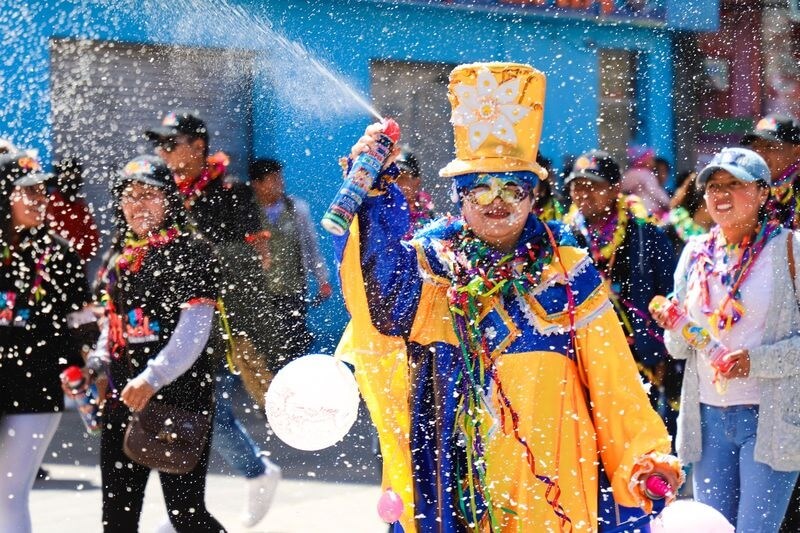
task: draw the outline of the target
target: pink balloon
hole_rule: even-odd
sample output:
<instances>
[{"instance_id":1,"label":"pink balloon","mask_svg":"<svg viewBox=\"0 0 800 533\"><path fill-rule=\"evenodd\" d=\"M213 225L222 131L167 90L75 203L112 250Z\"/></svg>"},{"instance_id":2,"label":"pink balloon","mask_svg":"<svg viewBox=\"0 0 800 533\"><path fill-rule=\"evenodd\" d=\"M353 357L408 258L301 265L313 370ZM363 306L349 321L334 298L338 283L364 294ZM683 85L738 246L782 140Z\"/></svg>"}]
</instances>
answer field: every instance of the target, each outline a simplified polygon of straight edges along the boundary
<instances>
[{"instance_id":1,"label":"pink balloon","mask_svg":"<svg viewBox=\"0 0 800 533\"><path fill-rule=\"evenodd\" d=\"M397 521L403 512L404 505L402 500L398 494L391 489L388 489L384 491L379 500L377 506L378 513L381 519L385 522L391 524Z\"/></svg>"}]
</instances>

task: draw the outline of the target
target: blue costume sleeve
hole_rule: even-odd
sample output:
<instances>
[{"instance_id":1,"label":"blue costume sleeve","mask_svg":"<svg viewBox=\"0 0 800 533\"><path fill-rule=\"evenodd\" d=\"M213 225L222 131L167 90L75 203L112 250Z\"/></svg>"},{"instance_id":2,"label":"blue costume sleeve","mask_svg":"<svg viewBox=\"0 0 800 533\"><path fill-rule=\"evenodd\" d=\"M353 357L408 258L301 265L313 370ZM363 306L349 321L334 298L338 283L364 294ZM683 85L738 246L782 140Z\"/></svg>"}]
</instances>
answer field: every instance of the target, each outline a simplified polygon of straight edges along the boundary
<instances>
[{"instance_id":1,"label":"blue costume sleeve","mask_svg":"<svg viewBox=\"0 0 800 533\"><path fill-rule=\"evenodd\" d=\"M390 185L383 195L366 197L358 213L361 265L371 321L379 332L385 335L408 337L418 303L422 282L417 265L416 251L401 242L410 227L410 214L403 195L396 185ZM337 243L337 249L342 251L347 244L349 233Z\"/></svg>"}]
</instances>

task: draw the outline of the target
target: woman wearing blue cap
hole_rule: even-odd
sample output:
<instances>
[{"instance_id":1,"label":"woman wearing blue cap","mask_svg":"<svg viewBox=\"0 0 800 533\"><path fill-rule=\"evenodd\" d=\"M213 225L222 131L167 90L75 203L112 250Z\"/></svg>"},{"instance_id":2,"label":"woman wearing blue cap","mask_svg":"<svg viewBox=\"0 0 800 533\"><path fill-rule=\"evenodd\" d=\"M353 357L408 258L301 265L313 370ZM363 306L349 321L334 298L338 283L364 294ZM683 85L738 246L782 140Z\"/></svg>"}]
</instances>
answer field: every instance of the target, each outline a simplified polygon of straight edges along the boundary
<instances>
[{"instance_id":1,"label":"woman wearing blue cap","mask_svg":"<svg viewBox=\"0 0 800 533\"><path fill-rule=\"evenodd\" d=\"M707 207L715 225L708 234L689 239L675 272L675 299L684 306L690 318L708 330L713 338L731 351L725 358L731 368L716 371L707 358L699 355L680 336L667 331L665 341L671 356L687 360L682 391L677 446L681 461L694 464L694 497L718 510L740 531L778 531L800 468L800 334L800 316L794 278L794 265L800 258L798 236L771 218L765 208L770 194L770 172L764 160L755 152L742 148L725 148L697 176L698 187L704 190ZM666 317L660 314L655 318L664 326Z\"/></svg>"}]
</instances>

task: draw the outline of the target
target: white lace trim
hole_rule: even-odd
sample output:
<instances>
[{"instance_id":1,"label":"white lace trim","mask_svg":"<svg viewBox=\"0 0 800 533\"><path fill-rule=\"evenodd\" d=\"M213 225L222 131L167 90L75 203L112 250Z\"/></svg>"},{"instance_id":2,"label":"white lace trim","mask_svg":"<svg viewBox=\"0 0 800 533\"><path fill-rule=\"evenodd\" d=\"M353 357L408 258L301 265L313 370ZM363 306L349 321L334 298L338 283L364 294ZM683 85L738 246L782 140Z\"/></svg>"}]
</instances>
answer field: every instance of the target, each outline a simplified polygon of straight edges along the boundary
<instances>
[{"instance_id":1,"label":"white lace trim","mask_svg":"<svg viewBox=\"0 0 800 533\"><path fill-rule=\"evenodd\" d=\"M558 274L554 275L547 280L539 284L529 291L531 295L535 296L558 283L565 284L564 274L560 271ZM568 281L574 281L576 277L585 272L592 262L588 255L583 255L579 260L567 274ZM551 267L552 268L553 263L550 263Z\"/></svg>"},{"instance_id":2,"label":"white lace trim","mask_svg":"<svg viewBox=\"0 0 800 533\"><path fill-rule=\"evenodd\" d=\"M570 328L566 328L557 323L548 321L533 310L524 297L515 296L516 301L523 313L529 325L535 328L537 332L544 336L549 336L555 334L562 334L568 332ZM611 303L608 299L604 299L601 304L594 309L578 318L575 323L576 330L586 326L602 314L608 309L612 307Z\"/></svg>"}]
</instances>

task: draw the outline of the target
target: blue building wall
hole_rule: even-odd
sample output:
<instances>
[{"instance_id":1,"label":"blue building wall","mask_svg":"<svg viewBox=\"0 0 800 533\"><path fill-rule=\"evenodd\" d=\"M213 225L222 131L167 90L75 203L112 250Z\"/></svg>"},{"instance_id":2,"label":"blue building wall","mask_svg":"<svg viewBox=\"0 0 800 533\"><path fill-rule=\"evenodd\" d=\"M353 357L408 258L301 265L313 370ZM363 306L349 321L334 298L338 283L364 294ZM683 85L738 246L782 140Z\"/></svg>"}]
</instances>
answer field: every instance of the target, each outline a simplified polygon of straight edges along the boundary
<instances>
[{"instance_id":1,"label":"blue building wall","mask_svg":"<svg viewBox=\"0 0 800 533\"><path fill-rule=\"evenodd\" d=\"M287 189L308 199L314 216L320 217L341 180L336 158L346 153L371 119L364 110L327 117L300 112L274 90L274 65L288 64L284 75L290 79L293 74L286 50L275 43L273 30L293 41L301 41L312 55L330 65L358 91L369 96L371 59L459 63L494 60L530 63L548 75L542 151L552 157L579 153L597 145L599 70L598 50L605 47L637 51L644 70L639 106L646 126L641 140L671 159L674 149L671 89L673 60L670 30L664 25L642 25L614 21L498 11L391 2L314 0L275 0L268 2L210 2L183 0L136 3L123 1L37 3L21 7L0 3L0 24L12 30L2 33L4 61L0 63L0 133L13 132L18 143L38 148L45 162L50 161L48 39L53 38L79 38L208 47L231 47L258 51L253 100L253 142L255 155L276 157L286 162ZM327 335L322 343L327 350L346 321L339 300L312 312L315 328ZM330 241L323 235L323 251L333 267Z\"/></svg>"}]
</instances>

